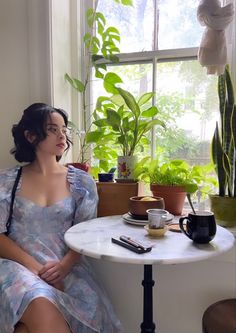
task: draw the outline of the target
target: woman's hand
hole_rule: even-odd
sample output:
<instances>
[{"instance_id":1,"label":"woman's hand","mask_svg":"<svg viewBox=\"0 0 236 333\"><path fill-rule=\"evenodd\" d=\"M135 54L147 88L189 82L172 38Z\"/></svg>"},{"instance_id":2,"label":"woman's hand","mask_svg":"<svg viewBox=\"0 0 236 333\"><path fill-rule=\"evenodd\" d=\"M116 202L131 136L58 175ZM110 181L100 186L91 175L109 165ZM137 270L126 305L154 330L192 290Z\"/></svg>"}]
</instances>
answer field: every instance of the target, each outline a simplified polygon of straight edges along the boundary
<instances>
[{"instance_id":1,"label":"woman's hand","mask_svg":"<svg viewBox=\"0 0 236 333\"><path fill-rule=\"evenodd\" d=\"M65 267L60 261L50 261L46 263L39 272L39 277L48 283L52 285L58 284L58 283L63 281L64 278L69 272Z\"/></svg>"},{"instance_id":2,"label":"woman's hand","mask_svg":"<svg viewBox=\"0 0 236 333\"><path fill-rule=\"evenodd\" d=\"M38 276L42 279L49 284L60 290L63 290L63 280L65 277L71 270L74 265L79 262L80 258L80 254L77 253L72 250L69 250L65 256L63 257L61 261L50 261L45 264L40 270Z\"/></svg>"},{"instance_id":3,"label":"woman's hand","mask_svg":"<svg viewBox=\"0 0 236 333\"><path fill-rule=\"evenodd\" d=\"M61 291L64 291L64 284L61 280L61 282L56 282L58 283L53 284L53 287Z\"/></svg>"}]
</instances>

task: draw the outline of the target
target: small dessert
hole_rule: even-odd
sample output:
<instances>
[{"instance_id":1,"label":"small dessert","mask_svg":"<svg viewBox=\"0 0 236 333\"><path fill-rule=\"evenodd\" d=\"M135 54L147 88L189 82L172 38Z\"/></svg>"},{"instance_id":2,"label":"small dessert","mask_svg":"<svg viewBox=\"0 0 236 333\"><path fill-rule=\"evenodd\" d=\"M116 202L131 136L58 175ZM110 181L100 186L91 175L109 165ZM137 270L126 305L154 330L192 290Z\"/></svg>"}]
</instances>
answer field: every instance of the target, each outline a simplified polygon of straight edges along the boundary
<instances>
[{"instance_id":1,"label":"small dessert","mask_svg":"<svg viewBox=\"0 0 236 333\"><path fill-rule=\"evenodd\" d=\"M157 201L157 199L153 197L146 196L142 198L141 197L140 201Z\"/></svg>"}]
</instances>

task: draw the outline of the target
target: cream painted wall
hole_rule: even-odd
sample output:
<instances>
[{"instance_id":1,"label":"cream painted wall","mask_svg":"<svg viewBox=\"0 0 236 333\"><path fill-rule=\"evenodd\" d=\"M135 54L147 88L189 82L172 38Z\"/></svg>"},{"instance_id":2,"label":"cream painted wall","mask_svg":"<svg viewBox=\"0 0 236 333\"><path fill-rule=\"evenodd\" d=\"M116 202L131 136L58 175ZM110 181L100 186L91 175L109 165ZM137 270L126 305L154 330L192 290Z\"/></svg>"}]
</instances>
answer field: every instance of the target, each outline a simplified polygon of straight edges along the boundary
<instances>
[{"instance_id":1,"label":"cream painted wall","mask_svg":"<svg viewBox=\"0 0 236 333\"><path fill-rule=\"evenodd\" d=\"M51 0L52 6L52 23L51 27L52 35L52 63L53 87L53 104L58 107L64 108L67 112L71 121L72 119L75 124L79 124L80 118L79 110L80 96L69 84L64 78L65 73L67 73L73 77L80 78L81 76L80 72L82 66L80 66L81 60L81 52L80 29L81 24L79 20L80 18L80 10L83 1L79 0ZM78 143L74 137L73 152L71 151L64 156L62 162L72 161L76 161L78 157Z\"/></svg>"},{"instance_id":2,"label":"cream painted wall","mask_svg":"<svg viewBox=\"0 0 236 333\"><path fill-rule=\"evenodd\" d=\"M52 38L52 64L53 88L53 104L58 107L62 108L67 111L70 119L72 118L72 96L73 92L69 84L65 81L64 77L65 73L69 73L71 76L71 58L72 56L71 51L72 17L76 16L76 9L75 12L72 9L74 1L60 0L51 0L52 20L51 28ZM72 159L71 151L66 154L63 158L62 163L67 161L71 161Z\"/></svg>"},{"instance_id":3,"label":"cream painted wall","mask_svg":"<svg viewBox=\"0 0 236 333\"><path fill-rule=\"evenodd\" d=\"M39 101L50 103L51 99L51 90L50 86L51 78L49 58L50 49L49 38L49 4L50 0L0 0L0 71L1 75L0 88L0 113L1 117L0 126L0 168L10 167L16 163L14 158L8 153L12 146L11 128L13 123L18 121L25 107L34 102Z\"/></svg>"},{"instance_id":4,"label":"cream painted wall","mask_svg":"<svg viewBox=\"0 0 236 333\"><path fill-rule=\"evenodd\" d=\"M71 49L70 45L71 37L71 26L70 19L71 13L70 6L70 2L66 0L52 0L52 55L53 60L52 64L53 72L53 79L54 83L53 90L53 95L54 103L57 107L61 107L65 109L70 113L71 105L71 90L69 85L64 79L64 75L66 72L71 73Z\"/></svg>"},{"instance_id":5,"label":"cream painted wall","mask_svg":"<svg viewBox=\"0 0 236 333\"><path fill-rule=\"evenodd\" d=\"M17 0L0 0L0 71L1 75L0 88L0 112L1 116L0 129L0 168L7 167L14 164L14 159L10 156L9 151L12 146L11 132L10 134L12 124L19 119L22 109L29 104L29 70L28 35L27 0L15 1Z\"/></svg>"}]
</instances>

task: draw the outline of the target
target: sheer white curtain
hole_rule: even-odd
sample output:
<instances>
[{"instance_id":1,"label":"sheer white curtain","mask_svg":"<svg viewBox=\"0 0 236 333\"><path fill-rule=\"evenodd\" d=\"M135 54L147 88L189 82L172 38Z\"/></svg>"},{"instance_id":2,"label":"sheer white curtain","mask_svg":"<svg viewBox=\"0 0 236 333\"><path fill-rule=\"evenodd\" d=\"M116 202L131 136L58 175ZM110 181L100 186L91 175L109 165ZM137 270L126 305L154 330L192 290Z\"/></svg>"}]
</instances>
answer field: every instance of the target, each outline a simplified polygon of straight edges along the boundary
<instances>
[{"instance_id":1,"label":"sheer white curtain","mask_svg":"<svg viewBox=\"0 0 236 333\"><path fill-rule=\"evenodd\" d=\"M201 0L198 7L197 12L197 17L200 24L205 27L199 49L198 56L199 61L202 66L207 68L207 74L215 74L219 75L223 73L225 65L228 61L227 56L227 42L226 31L229 27L233 20L234 14L233 5L230 1L228 4L223 5L220 0Z\"/></svg>"},{"instance_id":2,"label":"sheer white curtain","mask_svg":"<svg viewBox=\"0 0 236 333\"><path fill-rule=\"evenodd\" d=\"M233 3L234 5L234 18L230 25L229 26L226 31L226 35L228 54L228 63L230 64L232 75L234 82L235 86L236 84L236 0L222 0L222 4L223 6L228 4L229 3Z\"/></svg>"}]
</instances>

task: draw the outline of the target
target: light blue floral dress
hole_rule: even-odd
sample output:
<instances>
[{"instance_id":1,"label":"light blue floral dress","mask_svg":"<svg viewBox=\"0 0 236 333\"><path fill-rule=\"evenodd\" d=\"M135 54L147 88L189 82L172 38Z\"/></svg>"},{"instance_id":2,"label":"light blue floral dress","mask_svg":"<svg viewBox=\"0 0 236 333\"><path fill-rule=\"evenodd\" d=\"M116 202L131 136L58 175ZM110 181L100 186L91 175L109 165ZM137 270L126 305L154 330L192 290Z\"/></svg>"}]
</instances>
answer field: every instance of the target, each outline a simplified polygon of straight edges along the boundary
<instances>
[{"instance_id":1,"label":"light blue floral dress","mask_svg":"<svg viewBox=\"0 0 236 333\"><path fill-rule=\"evenodd\" d=\"M95 332L110 333L121 332L120 323L113 312L112 307L103 290L99 287L86 259L82 256L82 261L73 267L71 272L64 278L64 292L60 291L49 285L20 264L10 260L0 258L0 333L13 333L14 325L18 322L29 303L37 297L45 297L57 306L68 323L73 333L90 333ZM43 264L51 260L60 260L68 250L63 237L66 230L74 224L90 219L96 216L97 197L96 186L92 178L85 172L70 166L68 170L67 178L70 184L71 196L64 199L48 207L40 207L29 200L16 195L14 205L13 214L9 237L27 252ZM6 223L8 216L12 187L19 167L0 171L0 232L4 233L6 229ZM16 190L19 191L21 184L21 179Z\"/></svg>"}]
</instances>

